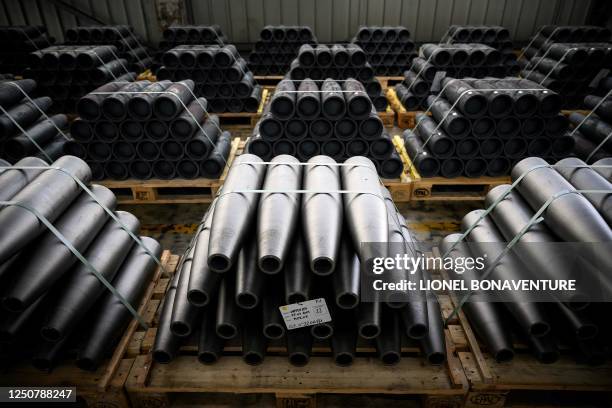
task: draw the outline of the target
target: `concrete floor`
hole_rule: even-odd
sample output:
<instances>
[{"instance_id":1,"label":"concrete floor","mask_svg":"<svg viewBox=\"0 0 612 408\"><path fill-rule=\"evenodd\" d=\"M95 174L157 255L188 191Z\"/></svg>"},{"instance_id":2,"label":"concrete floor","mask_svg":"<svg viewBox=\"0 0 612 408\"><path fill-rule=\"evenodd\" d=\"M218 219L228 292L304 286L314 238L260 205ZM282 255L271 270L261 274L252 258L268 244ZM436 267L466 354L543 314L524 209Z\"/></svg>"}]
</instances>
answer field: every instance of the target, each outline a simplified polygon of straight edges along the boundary
<instances>
[{"instance_id":1,"label":"concrete floor","mask_svg":"<svg viewBox=\"0 0 612 408\"><path fill-rule=\"evenodd\" d=\"M122 205L120 209L131 212L139 218L142 226L141 234L153 237L160 241L164 249L169 249L176 254L182 254L186 248L208 206L207 204L179 204L175 205ZM461 219L467 212L475 209L482 208L482 202L428 202L403 203L398 204L398 208L405 217L417 240L425 244L425 249L437 245L444 236L450 233L458 231Z\"/></svg>"}]
</instances>

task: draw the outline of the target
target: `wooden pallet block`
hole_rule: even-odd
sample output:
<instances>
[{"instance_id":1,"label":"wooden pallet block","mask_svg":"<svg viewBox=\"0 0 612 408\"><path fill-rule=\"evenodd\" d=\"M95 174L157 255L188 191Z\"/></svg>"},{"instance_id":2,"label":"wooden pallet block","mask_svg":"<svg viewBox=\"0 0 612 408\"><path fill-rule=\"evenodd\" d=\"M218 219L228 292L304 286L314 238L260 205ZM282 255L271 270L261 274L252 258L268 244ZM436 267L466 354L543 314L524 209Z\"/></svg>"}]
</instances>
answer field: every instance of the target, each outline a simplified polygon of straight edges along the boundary
<instances>
[{"instance_id":1,"label":"wooden pallet block","mask_svg":"<svg viewBox=\"0 0 612 408\"><path fill-rule=\"evenodd\" d=\"M475 408L480 407L501 408L505 406L506 398L514 392L527 393L543 393L553 391L569 391L602 393L604 401L612 391L612 361L600 366L590 366L576 363L573 357L562 354L560 359L552 364L541 364L528 351L528 346L524 344L515 344L516 354L512 361L503 363L496 362L479 340L462 310L456 314L455 334L450 337L458 339L462 336L464 340L463 346L457 348L457 354L470 385L470 389L465 399L465 408ZM459 304L459 299L451 293L449 297L453 309ZM440 274L444 280L449 280L449 274L442 269ZM434 256L440 256L439 248L433 248Z\"/></svg>"},{"instance_id":2,"label":"wooden pallet block","mask_svg":"<svg viewBox=\"0 0 612 408\"><path fill-rule=\"evenodd\" d=\"M106 180L98 181L97 183L105 186L113 191L117 197L118 204L173 204L186 203L190 204L201 203L211 203L219 187L223 183L229 167L233 161L241 142L239 138L234 138L232 142L230 151L224 171L219 179L209 179L201 178L189 180L187 179L177 179L163 180L159 179L141 180Z\"/></svg>"},{"instance_id":3,"label":"wooden pallet block","mask_svg":"<svg viewBox=\"0 0 612 408\"><path fill-rule=\"evenodd\" d=\"M126 329L118 343L110 359L93 372L82 370L75 365L73 361L63 361L49 373L41 371L26 363L11 367L0 373L0 383L4 386L31 386L46 387L69 386L76 387L77 398L84 399L88 406L128 408L130 404L124 388L124 384L135 360L133 356L129 356L129 348L132 343L133 335L139 331L144 330L134 318ZM172 266L170 252L165 250L160 258L162 266L157 268L137 310L140 315L145 316L157 283Z\"/></svg>"},{"instance_id":4,"label":"wooden pallet block","mask_svg":"<svg viewBox=\"0 0 612 408\"><path fill-rule=\"evenodd\" d=\"M410 182L405 177L405 173L403 173L399 179L382 179L383 184L387 187L392 197L394 202L399 203L403 203L411 201L412 187Z\"/></svg>"},{"instance_id":5,"label":"wooden pallet block","mask_svg":"<svg viewBox=\"0 0 612 408\"><path fill-rule=\"evenodd\" d=\"M422 111L407 111L402 107L400 111L397 112L398 127L402 129L413 129L416 124L416 115L419 113L425 113Z\"/></svg>"},{"instance_id":6,"label":"wooden pallet block","mask_svg":"<svg viewBox=\"0 0 612 408\"><path fill-rule=\"evenodd\" d=\"M394 366L385 366L381 364L371 343L360 340L357 346L355 363L350 367L337 367L331 359L331 349L327 343L315 343L309 363L303 367L294 367L287 362L285 342L269 344L264 363L257 366L249 366L242 361L240 343L229 342L224 349L224 356L214 365L203 365L196 359L197 349L196 340L182 346L174 360L169 364L158 364L154 362L150 353L155 340L156 327L151 327L143 334L134 337L130 349L136 352L134 364L126 382L126 389L133 407L168 407L174 394L199 394L206 401L206 393L256 394L261 393L275 394L278 407L316 407L317 394L375 394L415 396L421 396L424 406L432 408L462 407L468 383L456 352L465 349L465 342L458 334L451 337L450 332L446 331L446 341L448 360L444 366L434 366L424 363L419 347L413 343L402 346L402 358L399 364ZM444 317L452 309L448 296L440 296ZM453 338L461 342L458 346L453 343Z\"/></svg>"}]
</instances>

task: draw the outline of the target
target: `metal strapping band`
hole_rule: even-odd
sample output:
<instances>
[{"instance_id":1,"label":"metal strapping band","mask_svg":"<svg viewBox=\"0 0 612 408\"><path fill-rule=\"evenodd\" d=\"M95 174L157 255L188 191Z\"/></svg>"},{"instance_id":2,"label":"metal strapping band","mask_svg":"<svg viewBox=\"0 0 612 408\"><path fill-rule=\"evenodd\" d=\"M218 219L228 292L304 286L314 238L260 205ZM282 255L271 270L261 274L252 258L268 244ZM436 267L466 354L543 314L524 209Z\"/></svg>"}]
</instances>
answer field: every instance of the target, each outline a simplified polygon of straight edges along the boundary
<instances>
[{"instance_id":1,"label":"metal strapping band","mask_svg":"<svg viewBox=\"0 0 612 408\"><path fill-rule=\"evenodd\" d=\"M97 279L116 297L120 300L120 301L128 310L145 330L149 328L141 315L133 307L117 290L84 256L81 252L76 249L68 239L56 229L52 223L38 211L34 208L28 205L15 201L0 201L0 205L15 206L20 207L34 214L47 228L59 240L69 249L76 258L80 260Z\"/></svg>"},{"instance_id":2,"label":"metal strapping band","mask_svg":"<svg viewBox=\"0 0 612 408\"><path fill-rule=\"evenodd\" d=\"M83 191L85 191L114 221L119 224L124 231L153 259L164 272L166 272L165 267L157 257L145 246L140 238L129 230L126 225L121 222L114 212L100 202L93 192L80 179L61 167L50 165L52 166L12 166L0 167L0 169L35 170L54 170L59 171L71 177Z\"/></svg>"}]
</instances>

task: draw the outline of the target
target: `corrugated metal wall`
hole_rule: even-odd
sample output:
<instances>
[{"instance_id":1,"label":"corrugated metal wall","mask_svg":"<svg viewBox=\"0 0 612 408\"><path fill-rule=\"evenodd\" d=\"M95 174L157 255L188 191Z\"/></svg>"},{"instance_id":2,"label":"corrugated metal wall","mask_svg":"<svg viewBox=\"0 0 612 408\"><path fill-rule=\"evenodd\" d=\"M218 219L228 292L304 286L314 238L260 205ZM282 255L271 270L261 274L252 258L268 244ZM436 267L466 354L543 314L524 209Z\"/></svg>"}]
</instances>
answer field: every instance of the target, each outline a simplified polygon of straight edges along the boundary
<instances>
[{"instance_id":1,"label":"corrugated metal wall","mask_svg":"<svg viewBox=\"0 0 612 408\"><path fill-rule=\"evenodd\" d=\"M239 43L255 42L262 27L267 24L307 25L312 26L320 42L348 41L359 25L402 25L407 27L417 42L438 42L450 24L490 24L503 25L510 29L515 41L526 41L541 24L584 24L593 0L191 0L186 2L187 14L192 15L195 24L219 24L232 42ZM109 24L131 24L148 41L155 43L160 39L161 30L155 6L156 0L63 0L67 3ZM62 40L62 33L66 28L80 24L89 24L82 18L78 18L53 4L48 0L0 0L0 25L11 24L44 24L53 35Z\"/></svg>"}]
</instances>

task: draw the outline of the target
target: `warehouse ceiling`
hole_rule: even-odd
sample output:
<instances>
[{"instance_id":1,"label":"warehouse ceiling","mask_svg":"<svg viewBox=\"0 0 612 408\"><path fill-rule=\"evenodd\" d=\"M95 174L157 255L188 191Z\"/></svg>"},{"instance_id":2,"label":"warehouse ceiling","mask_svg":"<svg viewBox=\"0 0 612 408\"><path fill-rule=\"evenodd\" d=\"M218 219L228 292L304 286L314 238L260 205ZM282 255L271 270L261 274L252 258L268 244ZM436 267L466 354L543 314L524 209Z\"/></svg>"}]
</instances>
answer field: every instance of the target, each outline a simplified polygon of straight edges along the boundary
<instances>
[{"instance_id":1,"label":"warehouse ceiling","mask_svg":"<svg viewBox=\"0 0 612 408\"><path fill-rule=\"evenodd\" d=\"M201 24L219 24L232 43L240 44L255 43L263 25L307 25L313 28L320 42L334 42L350 40L360 25L404 25L409 29L417 42L438 42L450 24L477 24L502 25L508 28L516 42L525 42L539 26L547 24L578 25L586 22L594 0L128 0L0 0L0 25L46 25L50 33L61 41L65 29L76 25L91 24L97 21L107 24L130 24L149 42L156 43L161 39L161 32L164 26L182 20L186 23Z\"/></svg>"}]
</instances>

